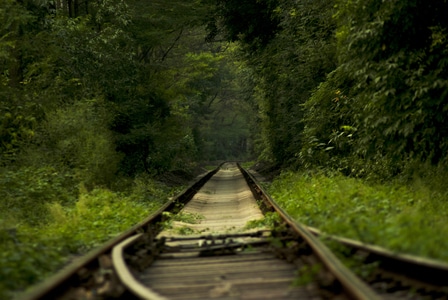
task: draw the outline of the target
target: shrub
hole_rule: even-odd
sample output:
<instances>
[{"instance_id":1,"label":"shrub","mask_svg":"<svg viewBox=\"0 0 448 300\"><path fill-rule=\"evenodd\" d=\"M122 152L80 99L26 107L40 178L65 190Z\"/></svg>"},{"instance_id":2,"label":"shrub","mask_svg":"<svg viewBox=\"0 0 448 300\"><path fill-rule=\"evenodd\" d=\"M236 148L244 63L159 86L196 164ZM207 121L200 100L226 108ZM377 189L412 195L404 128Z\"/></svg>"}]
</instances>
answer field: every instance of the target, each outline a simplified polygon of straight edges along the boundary
<instances>
[{"instance_id":1,"label":"shrub","mask_svg":"<svg viewBox=\"0 0 448 300\"><path fill-rule=\"evenodd\" d=\"M88 191L81 185L78 199L69 205L65 205L52 199L46 204L42 203L40 207L46 212L46 224L39 223L28 225L18 218L0 219L0 283L0 298L7 299L13 295L13 291L18 292L50 275L60 268L72 258L98 246L139 222L156 210L166 201L172 192L162 185L146 177L138 178L126 191L116 192L103 188L98 188ZM29 212L33 212L33 206L27 202ZM15 228L11 228L11 224L15 224Z\"/></svg>"},{"instance_id":2,"label":"shrub","mask_svg":"<svg viewBox=\"0 0 448 300\"><path fill-rule=\"evenodd\" d=\"M120 160L120 156L115 150L115 146L111 132L108 129L108 112L102 104L100 99L90 101L82 101L58 110L48 115L46 123L42 130L43 134L43 142L47 148L52 161L71 168L76 171L79 179L89 186L97 184L109 184L114 177Z\"/></svg>"},{"instance_id":3,"label":"shrub","mask_svg":"<svg viewBox=\"0 0 448 300\"><path fill-rule=\"evenodd\" d=\"M36 224L47 220L47 214L46 203L51 202L57 202L63 204L67 204L74 201L76 193L73 188L68 187L73 183L69 174L62 173L51 167L42 167L40 168L28 167L15 170L6 170L0 173L0 197L3 201L0 201L0 214L2 217L9 216L16 217L22 221L31 224Z\"/></svg>"}]
</instances>

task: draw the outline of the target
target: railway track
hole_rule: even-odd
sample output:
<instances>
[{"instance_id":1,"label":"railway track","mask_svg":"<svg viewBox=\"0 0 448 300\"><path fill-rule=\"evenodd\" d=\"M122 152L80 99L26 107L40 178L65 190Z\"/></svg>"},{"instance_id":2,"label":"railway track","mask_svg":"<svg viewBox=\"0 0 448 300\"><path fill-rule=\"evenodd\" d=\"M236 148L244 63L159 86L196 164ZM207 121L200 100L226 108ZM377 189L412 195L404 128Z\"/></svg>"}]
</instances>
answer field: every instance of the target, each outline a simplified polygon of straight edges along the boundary
<instances>
[{"instance_id":1,"label":"railway track","mask_svg":"<svg viewBox=\"0 0 448 300\"><path fill-rule=\"evenodd\" d=\"M308 230L317 236L321 236L325 239L337 243L339 250L340 256L348 258L355 262L354 267L364 271L359 272L364 281L369 284L380 297L387 299L448 299L448 264L425 258L402 254L393 252L387 249L377 246L364 244L357 241L336 236L326 235L315 228L308 228Z\"/></svg>"},{"instance_id":2,"label":"railway track","mask_svg":"<svg viewBox=\"0 0 448 300\"><path fill-rule=\"evenodd\" d=\"M448 299L448 264L438 261L410 255L396 253L384 248L374 245L365 244L358 241L337 236L328 235L315 228L310 227L306 227L309 232L323 240L331 242L338 253L338 257L350 260L349 263L363 281L371 287L380 298L385 299ZM255 191L260 199L269 198L269 197L258 184L254 184ZM262 177L258 174L251 175L247 174L249 181L256 181L255 176L262 180ZM269 203L274 201L270 200L264 200Z\"/></svg>"},{"instance_id":3,"label":"railway track","mask_svg":"<svg viewBox=\"0 0 448 300\"><path fill-rule=\"evenodd\" d=\"M205 175L199 180L149 218L85 257L20 299L321 299L376 299L403 296L396 293L383 293L371 283L366 284L345 267L314 235L307 229L291 220L264 192L251 175L233 163L227 163ZM274 229L263 227L248 229L248 223L263 219L263 213L276 210L281 219ZM418 296L444 296L439 290L439 294L422 293Z\"/></svg>"}]
</instances>

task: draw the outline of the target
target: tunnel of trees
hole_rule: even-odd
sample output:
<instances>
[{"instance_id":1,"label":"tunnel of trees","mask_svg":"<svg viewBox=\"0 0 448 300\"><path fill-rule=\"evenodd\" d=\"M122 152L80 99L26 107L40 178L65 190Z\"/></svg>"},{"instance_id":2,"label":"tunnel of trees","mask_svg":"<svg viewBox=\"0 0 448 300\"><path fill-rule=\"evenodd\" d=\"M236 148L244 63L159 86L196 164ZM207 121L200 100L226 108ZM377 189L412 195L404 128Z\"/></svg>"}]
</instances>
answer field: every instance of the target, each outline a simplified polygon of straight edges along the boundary
<instances>
[{"instance_id":1,"label":"tunnel of trees","mask_svg":"<svg viewBox=\"0 0 448 300\"><path fill-rule=\"evenodd\" d=\"M446 102L448 89L447 20L448 3L442 0L424 1L266 0L143 1L121 0L78 1L1 0L0 63L1 67L0 164L6 171L27 168L32 172L49 166L73 173L92 184L108 184L116 174L134 175L140 172L158 173L177 168L185 168L196 161L257 158L273 161L280 165L335 168L349 175L380 171L392 175L401 172L405 162L418 160L438 164L445 162L447 150Z\"/></svg>"},{"instance_id":2,"label":"tunnel of trees","mask_svg":"<svg viewBox=\"0 0 448 300\"><path fill-rule=\"evenodd\" d=\"M378 178L387 179L425 164L445 168L447 157L448 40L447 1L313 0L234 0L164 1L103 0L89 1L1 0L0 5L0 155L1 181L3 185L23 183L22 190L40 180L57 183L66 188L82 184L92 188L96 186L112 186L117 179L144 173L156 175L175 170L188 169L203 161L256 159L298 169L329 168L350 176L365 177L375 173ZM4 200L15 196L3 188ZM3 200L3 208L12 205Z\"/></svg>"},{"instance_id":3,"label":"tunnel of trees","mask_svg":"<svg viewBox=\"0 0 448 300\"><path fill-rule=\"evenodd\" d=\"M242 160L265 161L278 167L305 170L331 170L351 177L379 179L384 182L400 175L436 170L447 172L448 138L448 0L203 0L0 0L0 244L9 239L9 221L43 225L49 204L56 202L70 210L87 191L104 188L109 190L96 193L110 193L129 181L141 182L142 175L154 178L170 172L193 169L198 163L222 160ZM35 274L26 280L31 283L37 279Z\"/></svg>"},{"instance_id":4,"label":"tunnel of trees","mask_svg":"<svg viewBox=\"0 0 448 300\"><path fill-rule=\"evenodd\" d=\"M93 184L108 183L118 173L132 176L140 172L159 173L172 169L187 167L197 160L240 159L254 154L251 149L255 115L254 106L248 99L249 89L238 79L250 71L238 59L237 48L224 40L205 42L206 31L203 24L210 6L186 1L82 1L1 1L0 63L2 68L1 77L1 110L0 131L1 167L28 167L35 169L48 166L76 172Z\"/></svg>"},{"instance_id":5,"label":"tunnel of trees","mask_svg":"<svg viewBox=\"0 0 448 300\"><path fill-rule=\"evenodd\" d=\"M253 74L255 85L253 96L259 108L264 151L268 157L282 165L293 165L297 167L321 167L335 169L348 175L361 176L378 171L383 176L394 176L402 172L409 163L424 162L434 165L445 165L447 152L447 125L446 118L448 89L448 66L447 21L448 1L389 1L369 0L351 1L341 0L295 1L291 0L241 1L219 1L209 27L222 32L230 41L239 41Z\"/></svg>"},{"instance_id":6,"label":"tunnel of trees","mask_svg":"<svg viewBox=\"0 0 448 300\"><path fill-rule=\"evenodd\" d=\"M110 186L119 178L145 173L155 175L174 170L187 169L202 161L258 159L293 168L320 168L336 170L350 176L364 177L374 174L387 179L421 164L445 167L447 158L448 39L447 1L313 0L235 0L163 1L103 0L89 1L1 0L0 11L0 152L1 181L3 185L23 183L23 189L39 180L55 182L67 188L81 183L89 187ZM12 197L9 191L2 190L4 198Z\"/></svg>"}]
</instances>

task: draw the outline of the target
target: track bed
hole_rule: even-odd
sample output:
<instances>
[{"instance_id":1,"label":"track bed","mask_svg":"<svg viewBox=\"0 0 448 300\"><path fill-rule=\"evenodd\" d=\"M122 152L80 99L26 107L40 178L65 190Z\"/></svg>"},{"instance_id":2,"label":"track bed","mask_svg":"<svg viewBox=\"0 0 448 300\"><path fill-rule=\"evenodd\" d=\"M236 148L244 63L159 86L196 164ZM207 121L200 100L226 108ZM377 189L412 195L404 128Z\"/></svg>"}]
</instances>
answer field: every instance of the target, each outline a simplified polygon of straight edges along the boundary
<instances>
[{"instance_id":1,"label":"track bed","mask_svg":"<svg viewBox=\"0 0 448 300\"><path fill-rule=\"evenodd\" d=\"M299 286L295 283L298 279L297 271L300 266L285 261L279 258L267 244L242 250L238 249L230 249L219 239L220 244L213 251L200 245L203 239L167 242L167 253L162 252L156 259L153 264L139 275L139 280L159 295L171 299L321 299L319 291L315 284L311 283L305 286ZM255 231L246 229L248 221L263 219L263 215L244 177L235 164L227 163L202 187L188 204L179 213L199 216L197 224L191 224L175 220L171 229L162 231L157 238L170 237L175 237L176 233L187 228L191 229L190 233L226 237L236 243L243 245L247 242L262 242L267 238L245 237L244 233ZM241 234L235 237L235 233Z\"/></svg>"}]
</instances>

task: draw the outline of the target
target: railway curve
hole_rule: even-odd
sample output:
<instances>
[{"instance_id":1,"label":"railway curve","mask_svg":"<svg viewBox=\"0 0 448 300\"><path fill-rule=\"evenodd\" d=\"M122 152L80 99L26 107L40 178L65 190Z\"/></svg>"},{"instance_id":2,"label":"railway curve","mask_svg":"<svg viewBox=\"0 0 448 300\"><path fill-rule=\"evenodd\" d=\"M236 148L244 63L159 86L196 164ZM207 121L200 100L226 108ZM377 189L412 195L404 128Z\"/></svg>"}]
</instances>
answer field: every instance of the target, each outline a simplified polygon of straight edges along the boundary
<instances>
[{"instance_id":1,"label":"railway curve","mask_svg":"<svg viewBox=\"0 0 448 300\"><path fill-rule=\"evenodd\" d=\"M318 232L310 230L291 219L263 190L252 175L235 163L224 163L216 169L205 174L182 193L163 206L159 211L121 235L95 250L20 299L218 299L367 299L396 298L397 294L380 292L370 283L364 283L342 264L328 248L323 245L316 236ZM249 229L248 222L260 221L267 211L276 211L281 219L274 228L261 227Z\"/></svg>"},{"instance_id":2,"label":"railway curve","mask_svg":"<svg viewBox=\"0 0 448 300\"><path fill-rule=\"evenodd\" d=\"M150 299L305 299L342 298L375 299L375 294L343 267L327 249L310 235L303 237L305 231L293 231L272 232L267 229L247 230L248 221L263 219L263 214L247 182L248 178L234 163L226 163L218 171L180 212L181 215L195 215L200 217L197 223L188 223L174 220L168 228L160 232L155 240L164 244L154 261L146 266L141 262L129 264L137 276L126 286L140 297ZM300 274L307 277L307 283L293 284L300 280ZM280 243L281 247L273 247L273 239ZM128 253L138 253L140 245ZM181 236L183 231L194 235ZM146 296L141 290L142 286L147 292Z\"/></svg>"}]
</instances>

